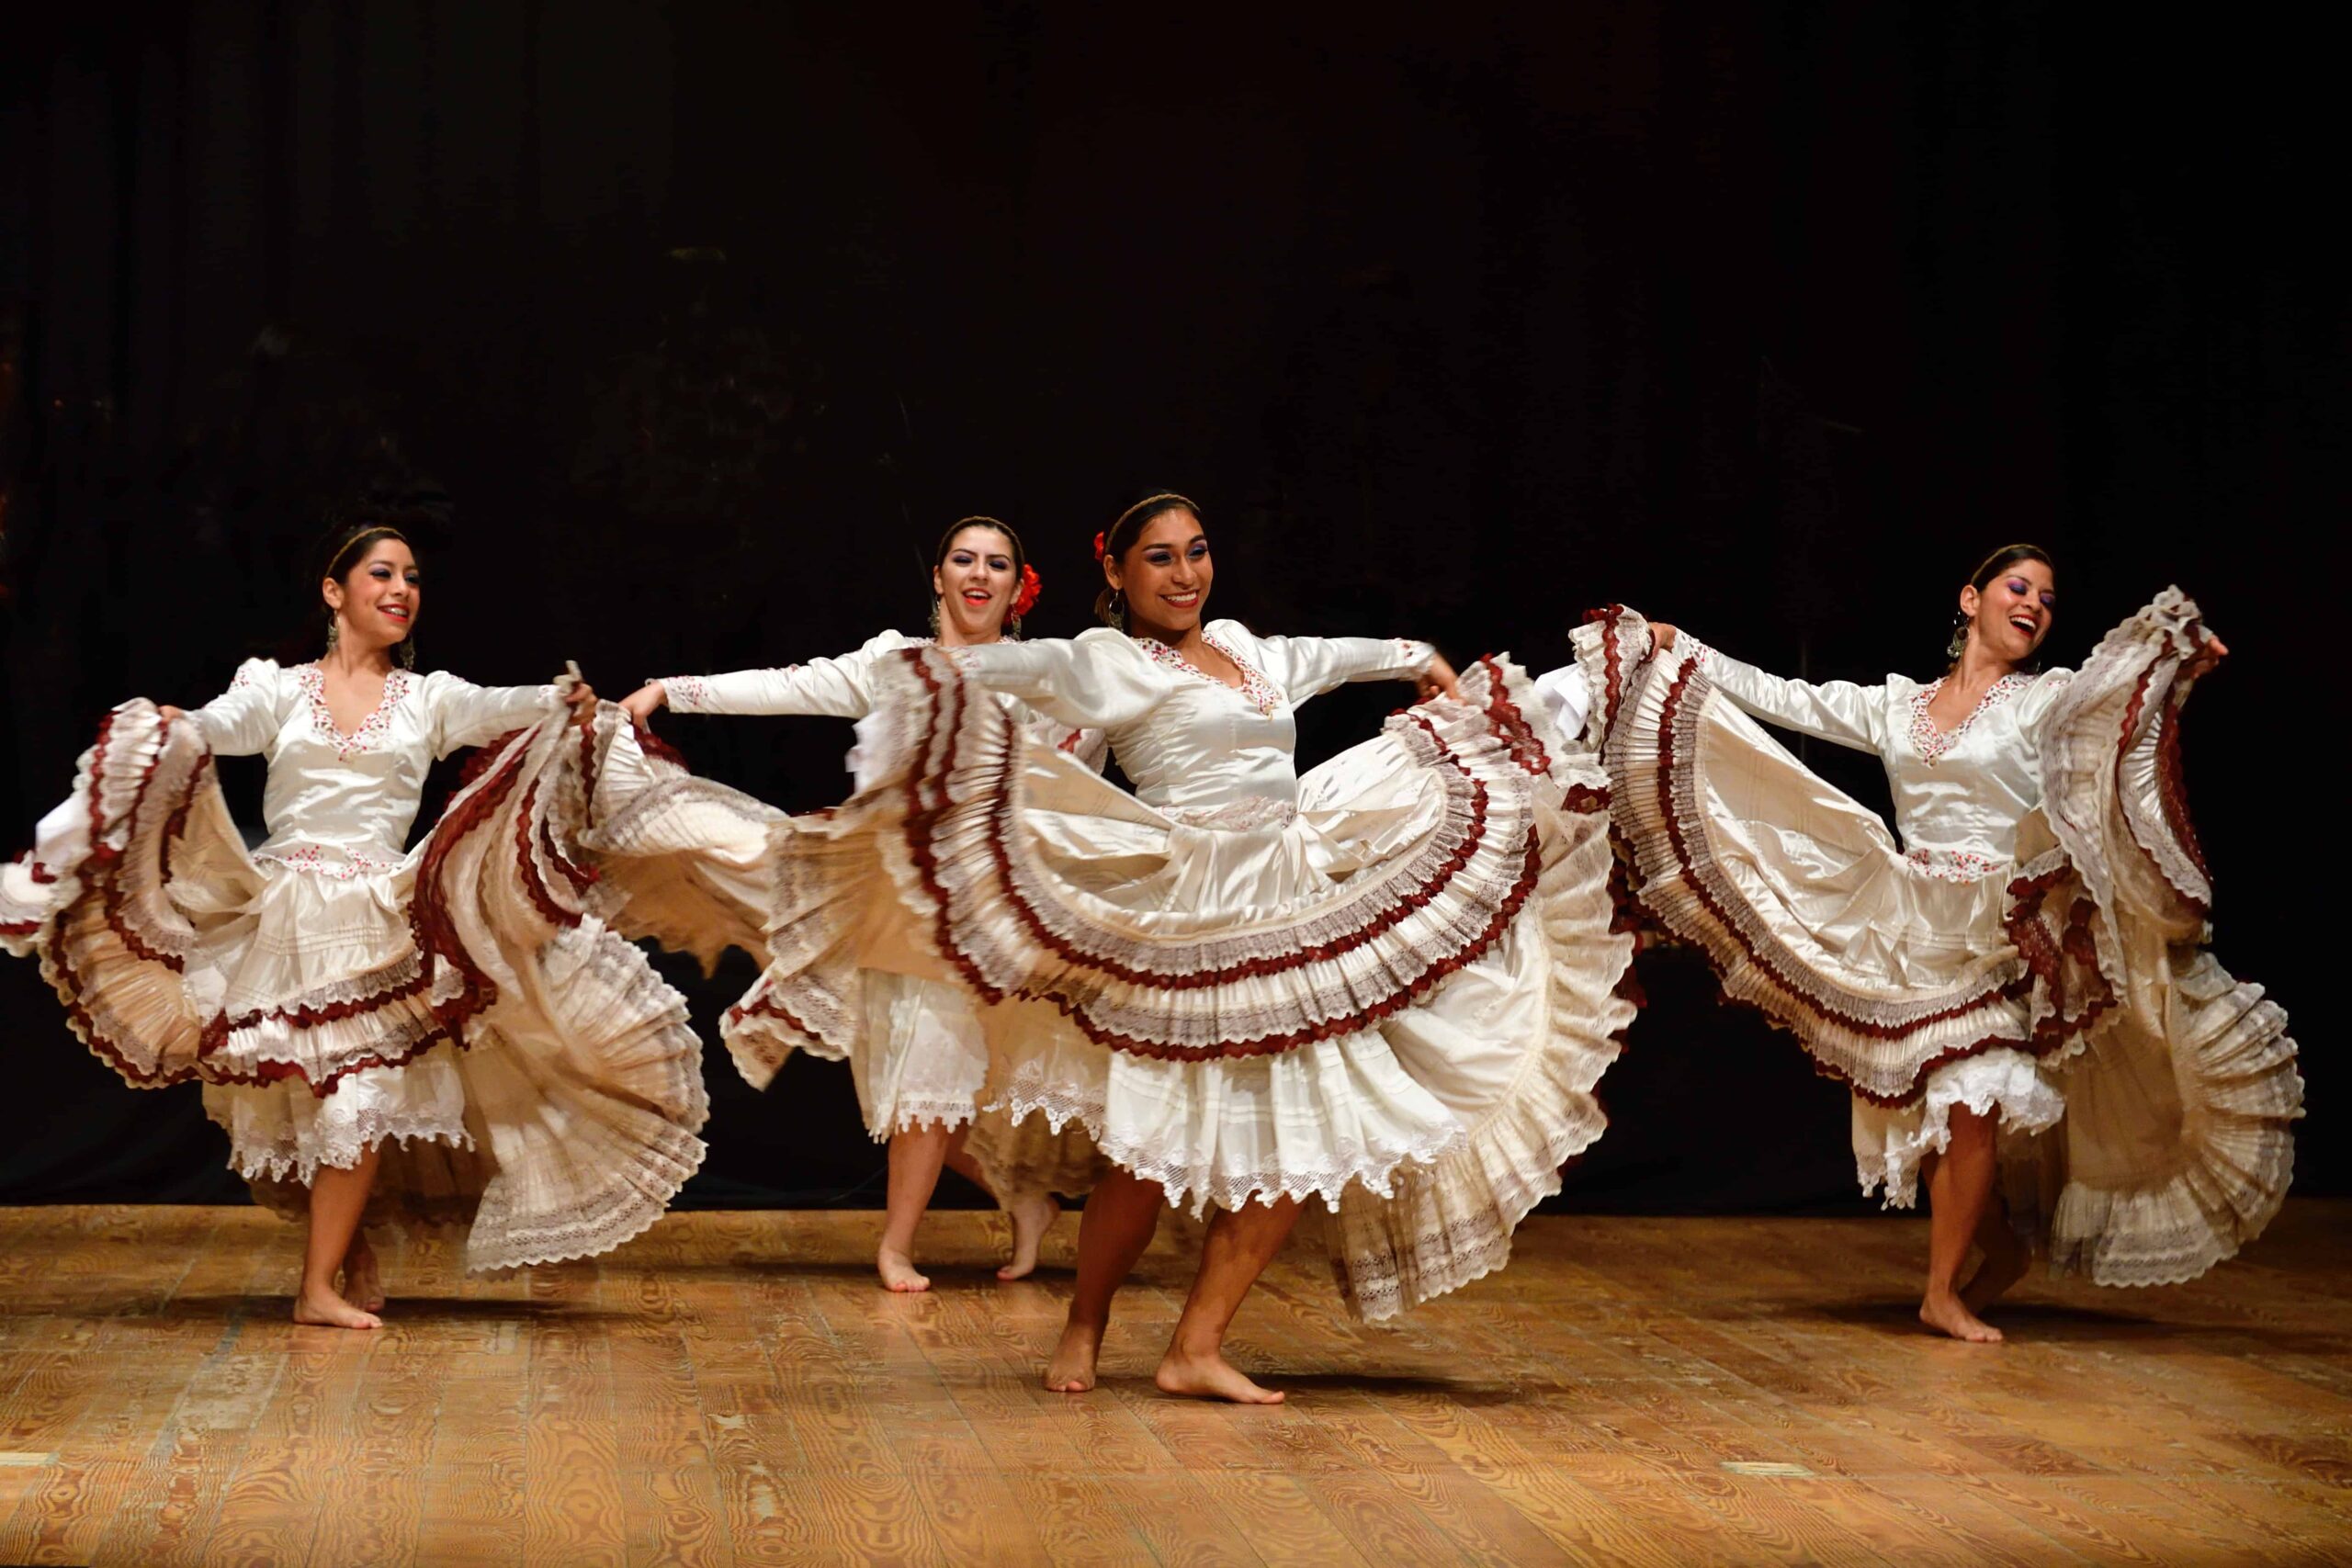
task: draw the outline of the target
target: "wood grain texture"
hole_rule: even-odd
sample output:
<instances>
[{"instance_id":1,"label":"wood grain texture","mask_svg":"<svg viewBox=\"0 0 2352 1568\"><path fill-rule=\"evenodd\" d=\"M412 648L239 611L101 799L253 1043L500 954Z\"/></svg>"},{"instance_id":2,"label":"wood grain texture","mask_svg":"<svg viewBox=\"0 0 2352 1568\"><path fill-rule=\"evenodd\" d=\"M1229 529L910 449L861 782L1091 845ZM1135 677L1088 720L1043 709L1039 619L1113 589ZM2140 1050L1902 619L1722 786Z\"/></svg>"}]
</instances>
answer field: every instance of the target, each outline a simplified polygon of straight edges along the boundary
<instances>
[{"instance_id":1,"label":"wood grain texture","mask_svg":"<svg viewBox=\"0 0 2352 1568\"><path fill-rule=\"evenodd\" d=\"M998 1285L994 1216L941 1213L926 1228L930 1296L887 1295L868 1269L877 1216L854 1213L673 1215L619 1256L482 1281L429 1244L390 1247L389 1328L376 1336L300 1328L286 1320L300 1233L250 1209L0 1209L0 1562L135 1563L1091 1563L2303 1562L2352 1555L2352 1204L2299 1201L2249 1255L2195 1285L2125 1294L2033 1280L2002 1316L2007 1346L1966 1348L1917 1333L1910 1316L1925 1233L1916 1221L1535 1220L1510 1271L1382 1328L1346 1320L1310 1247L1286 1252L1235 1325L1235 1359L1292 1396L1281 1409L1240 1410L1164 1399L1148 1379L1189 1280L1188 1227L1170 1224L1124 1297L1093 1395L1049 1395L1036 1379L1064 1308L1074 1223L1057 1228L1040 1280Z\"/></svg>"}]
</instances>

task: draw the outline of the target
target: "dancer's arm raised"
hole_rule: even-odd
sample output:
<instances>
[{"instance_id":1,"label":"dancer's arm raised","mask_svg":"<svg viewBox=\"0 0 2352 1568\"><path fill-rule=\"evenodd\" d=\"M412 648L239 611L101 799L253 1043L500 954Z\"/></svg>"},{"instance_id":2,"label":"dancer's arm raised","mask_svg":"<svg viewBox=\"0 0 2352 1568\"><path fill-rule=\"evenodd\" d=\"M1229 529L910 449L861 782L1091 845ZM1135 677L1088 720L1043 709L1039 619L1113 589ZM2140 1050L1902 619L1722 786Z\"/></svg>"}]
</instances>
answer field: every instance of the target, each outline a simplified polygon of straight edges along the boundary
<instances>
[{"instance_id":1,"label":"dancer's arm raised","mask_svg":"<svg viewBox=\"0 0 2352 1568\"><path fill-rule=\"evenodd\" d=\"M1662 650L1688 652L1720 690L1745 710L1768 721L1813 737L1859 750L1877 751L1886 736L1884 684L1866 686L1842 681L1816 683L1775 676L1734 658L1668 624L1653 622L1650 626L1657 647Z\"/></svg>"}]
</instances>

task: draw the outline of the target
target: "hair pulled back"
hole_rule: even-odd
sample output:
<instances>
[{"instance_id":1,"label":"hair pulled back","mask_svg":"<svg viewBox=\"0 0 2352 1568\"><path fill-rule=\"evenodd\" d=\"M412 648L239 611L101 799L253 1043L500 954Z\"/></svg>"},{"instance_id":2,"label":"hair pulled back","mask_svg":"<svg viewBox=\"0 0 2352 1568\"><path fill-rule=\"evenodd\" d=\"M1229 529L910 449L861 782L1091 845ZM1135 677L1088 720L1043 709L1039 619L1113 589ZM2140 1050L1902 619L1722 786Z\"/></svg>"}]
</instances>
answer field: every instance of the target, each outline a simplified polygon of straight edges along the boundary
<instances>
[{"instance_id":1,"label":"hair pulled back","mask_svg":"<svg viewBox=\"0 0 2352 1568\"><path fill-rule=\"evenodd\" d=\"M408 546L413 557L418 549L408 528L420 525L430 526L434 520L430 511L370 502L337 513L320 551L321 569L313 582L332 580L347 587L349 578L379 542L391 539ZM403 667L413 668L414 635L413 627L394 648L393 656ZM335 642L336 613L330 607L325 611L324 645L331 649Z\"/></svg>"},{"instance_id":2,"label":"hair pulled back","mask_svg":"<svg viewBox=\"0 0 2352 1568\"><path fill-rule=\"evenodd\" d=\"M2018 542L2001 547L1986 557L1969 579L1969 586L1981 594L2000 573L2023 561L2035 561L2048 567L2054 576L2057 568L2051 556L2044 548L2031 543ZM1967 647L1969 615L1955 611L1952 633L1946 649L1952 668L1956 668Z\"/></svg>"},{"instance_id":3,"label":"hair pulled back","mask_svg":"<svg viewBox=\"0 0 2352 1568\"><path fill-rule=\"evenodd\" d=\"M1123 558L1148 525L1160 516L1182 509L1199 518L1201 510L1190 500L1178 492L1160 491L1150 493L1128 507L1095 541L1097 561ZM1094 607L1097 617L1103 625L1125 629L1125 596L1106 583L1097 595Z\"/></svg>"},{"instance_id":4,"label":"hair pulled back","mask_svg":"<svg viewBox=\"0 0 2352 1568\"><path fill-rule=\"evenodd\" d=\"M1014 588L1004 623L1005 635L1019 637L1021 623L1028 606L1023 600L1035 601L1033 575L1029 571L1025 547L1015 530L1001 520L980 513L960 518L943 533L934 550L932 570L934 574L943 567L959 535L969 528L983 528L1001 535L1010 546ZM931 610L933 630L936 635L941 611L935 594Z\"/></svg>"}]
</instances>

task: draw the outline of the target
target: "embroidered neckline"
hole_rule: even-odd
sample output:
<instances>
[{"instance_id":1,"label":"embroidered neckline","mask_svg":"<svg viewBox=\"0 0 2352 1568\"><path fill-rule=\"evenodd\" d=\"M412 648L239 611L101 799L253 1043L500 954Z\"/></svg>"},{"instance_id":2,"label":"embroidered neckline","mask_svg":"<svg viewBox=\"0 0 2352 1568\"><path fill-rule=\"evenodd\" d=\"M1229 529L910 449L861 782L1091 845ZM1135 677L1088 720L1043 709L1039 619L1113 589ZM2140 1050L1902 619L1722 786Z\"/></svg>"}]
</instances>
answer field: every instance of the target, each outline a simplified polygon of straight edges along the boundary
<instances>
[{"instance_id":1,"label":"embroidered neckline","mask_svg":"<svg viewBox=\"0 0 2352 1568\"><path fill-rule=\"evenodd\" d=\"M1977 704L1955 728L1946 732L1928 716L1928 707L1949 677L1941 677L1918 691L1912 699L1911 739L1916 750L1930 764L1937 761L1961 740L1982 714L2032 684L2033 676L2013 671L1990 683Z\"/></svg>"},{"instance_id":2,"label":"embroidered neckline","mask_svg":"<svg viewBox=\"0 0 2352 1568\"><path fill-rule=\"evenodd\" d=\"M381 698L356 730L347 735L339 730L324 698L322 667L315 662L301 666L299 678L303 694L308 697L316 733L334 746L339 761L356 751L370 750L390 723L391 713L405 695L411 680L409 671L396 666L387 672Z\"/></svg>"},{"instance_id":3,"label":"embroidered neckline","mask_svg":"<svg viewBox=\"0 0 2352 1568\"><path fill-rule=\"evenodd\" d=\"M1196 667L1173 648L1149 637L1138 637L1135 639L1155 662L1187 672L1198 680L1240 696L1250 703L1262 716L1271 716L1282 695L1260 671L1220 641L1204 631L1203 640L1235 664L1244 677L1238 689Z\"/></svg>"}]
</instances>

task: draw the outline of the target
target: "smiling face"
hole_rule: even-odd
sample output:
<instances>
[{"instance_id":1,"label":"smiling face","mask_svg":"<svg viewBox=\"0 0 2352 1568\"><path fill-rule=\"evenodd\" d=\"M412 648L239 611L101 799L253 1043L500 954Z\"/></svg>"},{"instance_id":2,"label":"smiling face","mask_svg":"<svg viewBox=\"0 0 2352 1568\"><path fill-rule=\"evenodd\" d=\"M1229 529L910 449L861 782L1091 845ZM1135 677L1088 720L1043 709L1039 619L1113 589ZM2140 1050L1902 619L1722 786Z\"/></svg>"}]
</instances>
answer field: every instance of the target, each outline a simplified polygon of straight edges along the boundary
<instances>
[{"instance_id":1,"label":"smiling face","mask_svg":"<svg viewBox=\"0 0 2352 1568\"><path fill-rule=\"evenodd\" d=\"M2047 636L2054 616L2055 597L2054 574L2047 562L2030 558L2015 561L1995 572L1982 591L1973 585L1962 589L1959 607L1969 619L1970 643L1995 659L2015 667L2029 660Z\"/></svg>"},{"instance_id":2,"label":"smiling face","mask_svg":"<svg viewBox=\"0 0 2352 1568\"><path fill-rule=\"evenodd\" d=\"M322 595L338 626L337 646L365 651L389 649L410 637L421 608L421 576L411 547L401 539L387 537L371 542L342 579L327 578L322 583Z\"/></svg>"},{"instance_id":3,"label":"smiling face","mask_svg":"<svg viewBox=\"0 0 2352 1568\"><path fill-rule=\"evenodd\" d=\"M1012 541L999 529L977 525L957 531L933 573L933 589L939 599L940 627L944 639L961 646L995 641L1000 637L1019 578Z\"/></svg>"},{"instance_id":4,"label":"smiling face","mask_svg":"<svg viewBox=\"0 0 2352 1568\"><path fill-rule=\"evenodd\" d=\"M1120 557L1104 558L1106 581L1125 594L1129 627L1134 634L1174 644L1199 626L1213 581L1214 570L1204 532L1195 513L1180 506L1151 518Z\"/></svg>"}]
</instances>

